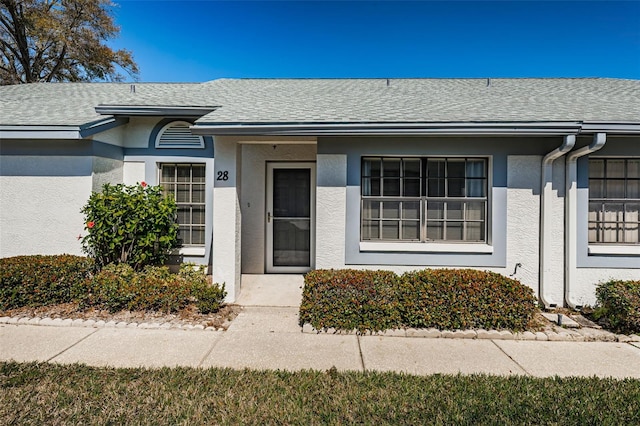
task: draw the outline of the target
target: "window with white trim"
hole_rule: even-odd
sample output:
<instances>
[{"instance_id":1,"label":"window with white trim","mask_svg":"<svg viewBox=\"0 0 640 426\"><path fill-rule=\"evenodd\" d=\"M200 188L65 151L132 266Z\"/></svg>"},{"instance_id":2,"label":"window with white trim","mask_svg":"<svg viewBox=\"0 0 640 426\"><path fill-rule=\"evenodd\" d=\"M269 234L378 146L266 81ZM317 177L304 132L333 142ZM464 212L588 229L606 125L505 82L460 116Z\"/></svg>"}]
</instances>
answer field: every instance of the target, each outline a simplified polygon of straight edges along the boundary
<instances>
[{"instance_id":1,"label":"window with white trim","mask_svg":"<svg viewBox=\"0 0 640 426\"><path fill-rule=\"evenodd\" d=\"M640 244L640 158L589 158L589 191L588 242L595 244Z\"/></svg>"},{"instance_id":2,"label":"window with white trim","mask_svg":"<svg viewBox=\"0 0 640 426\"><path fill-rule=\"evenodd\" d=\"M361 241L460 242L487 242L488 174L487 158L435 157L363 157L361 172Z\"/></svg>"},{"instance_id":3,"label":"window with white trim","mask_svg":"<svg viewBox=\"0 0 640 426\"><path fill-rule=\"evenodd\" d=\"M156 148L204 148L204 141L201 136L192 134L190 128L192 124L185 121L174 121L164 126L158 133L155 144Z\"/></svg>"},{"instance_id":4,"label":"window with white trim","mask_svg":"<svg viewBox=\"0 0 640 426\"><path fill-rule=\"evenodd\" d=\"M201 247L205 245L205 202L206 198L205 183L205 164L163 163L160 166L160 183L164 193L175 198L177 206L177 216L179 227L179 238L184 246L190 246Z\"/></svg>"}]
</instances>

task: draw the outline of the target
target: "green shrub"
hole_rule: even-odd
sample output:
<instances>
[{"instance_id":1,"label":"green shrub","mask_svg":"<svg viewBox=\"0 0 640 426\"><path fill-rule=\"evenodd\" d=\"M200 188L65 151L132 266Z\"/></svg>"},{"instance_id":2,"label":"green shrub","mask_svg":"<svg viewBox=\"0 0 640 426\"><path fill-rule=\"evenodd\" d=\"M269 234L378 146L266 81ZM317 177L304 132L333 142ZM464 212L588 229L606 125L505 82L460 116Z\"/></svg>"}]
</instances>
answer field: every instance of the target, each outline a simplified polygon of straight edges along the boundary
<instances>
[{"instance_id":1,"label":"green shrub","mask_svg":"<svg viewBox=\"0 0 640 426\"><path fill-rule=\"evenodd\" d=\"M526 328L536 312L536 301L532 289L517 281L496 273L469 269L427 269L404 274L400 279L399 298L402 321L405 326L414 328L431 327L442 329L463 329L476 328L522 330Z\"/></svg>"},{"instance_id":2,"label":"green shrub","mask_svg":"<svg viewBox=\"0 0 640 426\"><path fill-rule=\"evenodd\" d=\"M144 183L138 185L128 186L120 184L116 185L105 184L101 192L94 192L81 211L85 216L85 228L88 233L82 240L84 252L94 259L99 269L110 263L125 263L130 265L136 270L141 270L144 266L162 264L168 257L172 249L179 246L177 237L178 227L176 220L176 204L174 198L163 196L160 186L150 187Z\"/></svg>"},{"instance_id":3,"label":"green shrub","mask_svg":"<svg viewBox=\"0 0 640 426\"><path fill-rule=\"evenodd\" d=\"M400 319L395 291L398 276L388 271L346 270L315 270L306 274L299 319L300 324L309 323L316 329L332 328L347 330L357 329L361 331L377 331L397 327Z\"/></svg>"},{"instance_id":4,"label":"green shrub","mask_svg":"<svg viewBox=\"0 0 640 426\"><path fill-rule=\"evenodd\" d=\"M595 318L606 322L609 327L618 332L640 332L640 280L632 281L611 280L607 282L599 284L596 289L597 306L594 312Z\"/></svg>"},{"instance_id":5,"label":"green shrub","mask_svg":"<svg viewBox=\"0 0 640 426\"><path fill-rule=\"evenodd\" d=\"M94 263L89 258L70 255L52 255L48 256L34 255L32 256L20 256L0 259L0 310L16 308L27 306L40 306L74 301L80 286L90 278Z\"/></svg>"},{"instance_id":6,"label":"green shrub","mask_svg":"<svg viewBox=\"0 0 640 426\"><path fill-rule=\"evenodd\" d=\"M427 269L404 274L400 277L387 271L335 270L315 270L306 275L299 320L300 324L309 323L316 329L331 328L346 330L375 331L398 327L453 329L477 328L522 330L526 328L536 312L536 300L531 289L525 285L496 273L466 269L461 270Z\"/></svg>"},{"instance_id":7,"label":"green shrub","mask_svg":"<svg viewBox=\"0 0 640 426\"><path fill-rule=\"evenodd\" d=\"M204 271L183 266L179 274L172 274L167 267L146 266L142 271L136 271L128 264L112 264L104 267L91 281L87 282L81 300L83 306L92 306L107 309L112 312L123 310L148 310L163 311L168 313L177 311L191 304L195 304L202 313L209 313L217 311L220 307L226 295L223 286L208 284Z\"/></svg>"}]
</instances>

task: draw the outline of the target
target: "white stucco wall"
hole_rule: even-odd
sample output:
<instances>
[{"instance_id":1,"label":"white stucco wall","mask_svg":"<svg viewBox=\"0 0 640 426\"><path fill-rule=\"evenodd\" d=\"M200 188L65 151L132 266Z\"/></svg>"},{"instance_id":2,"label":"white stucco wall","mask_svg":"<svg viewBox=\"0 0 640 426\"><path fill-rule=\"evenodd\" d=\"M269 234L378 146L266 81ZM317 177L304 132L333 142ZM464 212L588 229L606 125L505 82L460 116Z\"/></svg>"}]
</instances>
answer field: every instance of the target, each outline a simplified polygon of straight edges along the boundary
<instances>
[{"instance_id":1,"label":"white stucco wall","mask_svg":"<svg viewBox=\"0 0 640 426\"><path fill-rule=\"evenodd\" d=\"M260 274L265 273L265 261L266 181L266 162L316 161L316 144L295 144L295 140L285 143L279 143L275 141L266 143L244 143L240 145L242 168L241 176L240 205L242 212L242 240L241 267L242 273L253 274ZM220 161L219 152L216 148L216 162ZM217 197L213 204L219 203Z\"/></svg>"},{"instance_id":2,"label":"white stucco wall","mask_svg":"<svg viewBox=\"0 0 640 426\"><path fill-rule=\"evenodd\" d=\"M123 183L127 185L134 185L141 182L145 181L146 165L145 161L125 161L123 165Z\"/></svg>"},{"instance_id":3,"label":"white stucco wall","mask_svg":"<svg viewBox=\"0 0 640 426\"><path fill-rule=\"evenodd\" d=\"M507 162L507 261L505 270L495 270L505 275L510 275L514 273L516 264L521 263L513 277L532 288L537 296L538 292L539 262L540 201L541 156L508 156Z\"/></svg>"},{"instance_id":4,"label":"white stucco wall","mask_svg":"<svg viewBox=\"0 0 640 426\"><path fill-rule=\"evenodd\" d=\"M619 280L640 280L640 269L613 269L591 268L577 268L575 271L575 279L576 283L572 290L571 298L574 303L583 306L592 306L596 303L595 289L598 284L604 282L614 279Z\"/></svg>"},{"instance_id":5,"label":"white stucco wall","mask_svg":"<svg viewBox=\"0 0 640 426\"><path fill-rule=\"evenodd\" d=\"M159 118L151 117L131 117L129 123L124 128L126 135L123 143L126 148L147 148L149 145L149 139L154 126L161 121Z\"/></svg>"},{"instance_id":6,"label":"white stucco wall","mask_svg":"<svg viewBox=\"0 0 640 426\"><path fill-rule=\"evenodd\" d=\"M101 191L103 185L107 183L114 184L121 183L123 179L123 161L104 157L93 157L92 188L93 191L97 192Z\"/></svg>"},{"instance_id":7,"label":"white stucco wall","mask_svg":"<svg viewBox=\"0 0 640 426\"><path fill-rule=\"evenodd\" d=\"M0 156L0 237L0 257L33 254L60 254L65 253L81 255L81 244L77 237L84 232L84 217L79 211L89 198L92 187L92 158L84 156L12 156Z\"/></svg>"},{"instance_id":8,"label":"white stucco wall","mask_svg":"<svg viewBox=\"0 0 640 426\"><path fill-rule=\"evenodd\" d=\"M347 170L347 156L340 154L319 154L317 158L316 220L316 268L320 269L327 268L344 268L345 258L346 198Z\"/></svg>"}]
</instances>

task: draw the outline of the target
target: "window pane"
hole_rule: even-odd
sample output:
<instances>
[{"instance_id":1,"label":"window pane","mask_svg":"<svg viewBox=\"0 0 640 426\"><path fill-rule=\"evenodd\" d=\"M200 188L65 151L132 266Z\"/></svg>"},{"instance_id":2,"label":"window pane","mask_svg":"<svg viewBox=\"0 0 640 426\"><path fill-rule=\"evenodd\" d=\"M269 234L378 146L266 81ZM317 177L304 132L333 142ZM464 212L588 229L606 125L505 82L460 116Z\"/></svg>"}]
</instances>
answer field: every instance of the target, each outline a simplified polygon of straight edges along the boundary
<instances>
[{"instance_id":1,"label":"window pane","mask_svg":"<svg viewBox=\"0 0 640 426\"><path fill-rule=\"evenodd\" d=\"M395 178L383 178L383 196L400 196L400 178L393 179Z\"/></svg>"},{"instance_id":2,"label":"window pane","mask_svg":"<svg viewBox=\"0 0 640 426\"><path fill-rule=\"evenodd\" d=\"M368 219L375 219L380 218L380 201L363 200L363 218Z\"/></svg>"},{"instance_id":3,"label":"window pane","mask_svg":"<svg viewBox=\"0 0 640 426\"><path fill-rule=\"evenodd\" d=\"M402 221L402 240L419 240L420 238L419 221Z\"/></svg>"},{"instance_id":4,"label":"window pane","mask_svg":"<svg viewBox=\"0 0 640 426\"><path fill-rule=\"evenodd\" d=\"M192 187L192 202L195 203L204 203L205 201L205 185L203 184L194 184Z\"/></svg>"},{"instance_id":5,"label":"window pane","mask_svg":"<svg viewBox=\"0 0 640 426\"><path fill-rule=\"evenodd\" d=\"M374 159L365 159L363 162L363 176L379 177L381 170L380 161L379 157Z\"/></svg>"},{"instance_id":6,"label":"window pane","mask_svg":"<svg viewBox=\"0 0 640 426\"><path fill-rule=\"evenodd\" d=\"M471 178L469 177L482 178L486 177L485 170L485 160L468 160L466 166L466 177Z\"/></svg>"},{"instance_id":7,"label":"window pane","mask_svg":"<svg viewBox=\"0 0 640 426\"><path fill-rule=\"evenodd\" d=\"M202 207L193 207L192 210L191 224L201 225L205 224L205 209Z\"/></svg>"},{"instance_id":8,"label":"window pane","mask_svg":"<svg viewBox=\"0 0 640 426\"><path fill-rule=\"evenodd\" d=\"M448 159L447 162L447 178L465 178L465 160L463 159L457 160L459 159Z\"/></svg>"},{"instance_id":9,"label":"window pane","mask_svg":"<svg viewBox=\"0 0 640 426\"><path fill-rule=\"evenodd\" d=\"M446 222L446 241L463 241L463 226L462 222Z\"/></svg>"},{"instance_id":10,"label":"window pane","mask_svg":"<svg viewBox=\"0 0 640 426\"><path fill-rule=\"evenodd\" d=\"M395 240L399 239L399 221L382 221L382 239Z\"/></svg>"},{"instance_id":11,"label":"window pane","mask_svg":"<svg viewBox=\"0 0 640 426\"><path fill-rule=\"evenodd\" d=\"M420 202L410 202L406 201L402 203L402 219L420 219Z\"/></svg>"},{"instance_id":12,"label":"window pane","mask_svg":"<svg viewBox=\"0 0 640 426\"><path fill-rule=\"evenodd\" d=\"M478 241L484 241L484 222L468 222L466 225L466 240L475 242Z\"/></svg>"},{"instance_id":13,"label":"window pane","mask_svg":"<svg viewBox=\"0 0 640 426\"><path fill-rule=\"evenodd\" d=\"M193 182L200 183L204 183L205 181L205 165L192 165Z\"/></svg>"},{"instance_id":14,"label":"window pane","mask_svg":"<svg viewBox=\"0 0 640 426\"><path fill-rule=\"evenodd\" d=\"M176 202L181 203L189 203L190 201L190 185L186 184L179 184L181 185L177 185Z\"/></svg>"},{"instance_id":15,"label":"window pane","mask_svg":"<svg viewBox=\"0 0 640 426\"><path fill-rule=\"evenodd\" d=\"M604 205L604 215L603 220L609 222L617 222L623 220L623 213L624 209L623 204L614 204L608 203Z\"/></svg>"},{"instance_id":16,"label":"window pane","mask_svg":"<svg viewBox=\"0 0 640 426\"><path fill-rule=\"evenodd\" d=\"M419 178L421 175L420 171L421 165L420 160L409 160L405 159L403 162L404 173L404 177L415 177Z\"/></svg>"},{"instance_id":17,"label":"window pane","mask_svg":"<svg viewBox=\"0 0 640 426\"><path fill-rule=\"evenodd\" d=\"M606 177L613 178L620 178L624 177L624 163L625 163L624 159L607 159L606 162Z\"/></svg>"},{"instance_id":18,"label":"window pane","mask_svg":"<svg viewBox=\"0 0 640 426\"><path fill-rule=\"evenodd\" d=\"M192 223L190 221L191 211L190 207L178 207L177 210L177 215L178 223L181 224L188 224Z\"/></svg>"},{"instance_id":19,"label":"window pane","mask_svg":"<svg viewBox=\"0 0 640 426\"><path fill-rule=\"evenodd\" d=\"M485 206L484 202L466 202L466 220L485 220Z\"/></svg>"},{"instance_id":20,"label":"window pane","mask_svg":"<svg viewBox=\"0 0 640 426\"><path fill-rule=\"evenodd\" d=\"M178 165L177 168L177 181L180 182L189 182L191 179L191 165Z\"/></svg>"},{"instance_id":21,"label":"window pane","mask_svg":"<svg viewBox=\"0 0 640 426\"><path fill-rule=\"evenodd\" d=\"M171 165L163 165L161 169L161 182L171 182L175 181L175 170L176 170L175 166Z\"/></svg>"},{"instance_id":22,"label":"window pane","mask_svg":"<svg viewBox=\"0 0 640 426\"><path fill-rule=\"evenodd\" d=\"M589 194L590 198L603 198L604 196L604 180L600 179L590 179L589 182Z\"/></svg>"},{"instance_id":23,"label":"window pane","mask_svg":"<svg viewBox=\"0 0 640 426\"><path fill-rule=\"evenodd\" d=\"M589 162L589 177L592 178L600 178L604 177L604 160L600 159L590 159Z\"/></svg>"},{"instance_id":24,"label":"window pane","mask_svg":"<svg viewBox=\"0 0 640 426\"><path fill-rule=\"evenodd\" d=\"M392 202L386 201L382 203L383 205L383 218L388 219L400 219L400 202Z\"/></svg>"},{"instance_id":25,"label":"window pane","mask_svg":"<svg viewBox=\"0 0 640 426\"><path fill-rule=\"evenodd\" d=\"M444 219L444 202L427 202L427 218L430 219Z\"/></svg>"},{"instance_id":26,"label":"window pane","mask_svg":"<svg viewBox=\"0 0 640 426\"><path fill-rule=\"evenodd\" d=\"M443 222L427 221L427 239L432 241L443 240Z\"/></svg>"},{"instance_id":27,"label":"window pane","mask_svg":"<svg viewBox=\"0 0 640 426\"><path fill-rule=\"evenodd\" d=\"M463 203L461 202L448 202L447 205L447 220L462 220L464 216L463 215Z\"/></svg>"},{"instance_id":28,"label":"window pane","mask_svg":"<svg viewBox=\"0 0 640 426\"><path fill-rule=\"evenodd\" d=\"M452 197L465 197L465 179L460 179L456 178L454 179L447 179L448 185L448 191L447 196Z\"/></svg>"},{"instance_id":29,"label":"window pane","mask_svg":"<svg viewBox=\"0 0 640 426\"><path fill-rule=\"evenodd\" d=\"M186 226L180 226L179 229L178 234L178 238L183 242L181 243L187 245L191 244L191 240L190 227Z\"/></svg>"},{"instance_id":30,"label":"window pane","mask_svg":"<svg viewBox=\"0 0 640 426\"><path fill-rule=\"evenodd\" d=\"M636 179L640 178L640 159L629 159L627 162L627 178L631 178Z\"/></svg>"},{"instance_id":31,"label":"window pane","mask_svg":"<svg viewBox=\"0 0 640 426\"><path fill-rule=\"evenodd\" d=\"M364 220L363 223L362 235L364 240L378 239L380 238L379 231L379 221Z\"/></svg>"},{"instance_id":32,"label":"window pane","mask_svg":"<svg viewBox=\"0 0 640 426\"><path fill-rule=\"evenodd\" d=\"M391 159L385 158L383 161L383 177L400 177L400 159Z\"/></svg>"},{"instance_id":33,"label":"window pane","mask_svg":"<svg viewBox=\"0 0 640 426\"><path fill-rule=\"evenodd\" d=\"M199 227L195 227L192 229L191 238L191 244L194 245L204 245L205 243L205 233L204 228Z\"/></svg>"},{"instance_id":34,"label":"window pane","mask_svg":"<svg viewBox=\"0 0 640 426\"><path fill-rule=\"evenodd\" d=\"M444 178L445 176L444 170L445 162L443 159L431 159L427 161L427 176L431 178L439 177Z\"/></svg>"},{"instance_id":35,"label":"window pane","mask_svg":"<svg viewBox=\"0 0 640 426\"><path fill-rule=\"evenodd\" d=\"M363 178L362 189L362 196L380 196L380 178Z\"/></svg>"},{"instance_id":36,"label":"window pane","mask_svg":"<svg viewBox=\"0 0 640 426\"><path fill-rule=\"evenodd\" d=\"M624 193L624 180L606 180L606 198L623 198L625 194Z\"/></svg>"},{"instance_id":37,"label":"window pane","mask_svg":"<svg viewBox=\"0 0 640 426\"><path fill-rule=\"evenodd\" d=\"M626 198L630 198L639 199L640 197L640 180L628 180L627 183L627 191Z\"/></svg>"},{"instance_id":38,"label":"window pane","mask_svg":"<svg viewBox=\"0 0 640 426\"><path fill-rule=\"evenodd\" d=\"M403 179L403 196L410 197L420 197L420 179Z\"/></svg>"},{"instance_id":39,"label":"window pane","mask_svg":"<svg viewBox=\"0 0 640 426\"><path fill-rule=\"evenodd\" d=\"M445 179L428 179L428 189L427 196L432 197L445 197Z\"/></svg>"},{"instance_id":40,"label":"window pane","mask_svg":"<svg viewBox=\"0 0 640 426\"><path fill-rule=\"evenodd\" d=\"M467 179L466 183L467 187L467 197L485 197L485 185L486 179Z\"/></svg>"},{"instance_id":41,"label":"window pane","mask_svg":"<svg viewBox=\"0 0 640 426\"><path fill-rule=\"evenodd\" d=\"M594 243L599 242L598 237L597 231L598 227L596 223L594 222L589 222L588 233L588 242L590 243Z\"/></svg>"}]
</instances>

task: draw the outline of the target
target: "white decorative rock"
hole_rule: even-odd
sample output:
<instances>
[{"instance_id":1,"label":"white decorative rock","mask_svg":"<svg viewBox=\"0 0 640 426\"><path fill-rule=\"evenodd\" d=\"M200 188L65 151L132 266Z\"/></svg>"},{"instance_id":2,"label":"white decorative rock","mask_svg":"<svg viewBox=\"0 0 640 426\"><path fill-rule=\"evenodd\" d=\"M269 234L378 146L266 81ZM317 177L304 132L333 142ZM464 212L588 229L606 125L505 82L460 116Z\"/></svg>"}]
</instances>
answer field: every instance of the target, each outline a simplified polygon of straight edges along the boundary
<instances>
[{"instance_id":1,"label":"white decorative rock","mask_svg":"<svg viewBox=\"0 0 640 426\"><path fill-rule=\"evenodd\" d=\"M83 326L86 327L94 327L96 323L96 321L91 319L83 321Z\"/></svg>"},{"instance_id":2,"label":"white decorative rock","mask_svg":"<svg viewBox=\"0 0 640 426\"><path fill-rule=\"evenodd\" d=\"M0 324L4 324L8 323L8 322L10 318L11 317L0 317Z\"/></svg>"},{"instance_id":3,"label":"white decorative rock","mask_svg":"<svg viewBox=\"0 0 640 426\"><path fill-rule=\"evenodd\" d=\"M39 317L33 317L35 318L31 318L27 323L27 324L32 325L39 325L40 323L41 318Z\"/></svg>"},{"instance_id":4,"label":"white decorative rock","mask_svg":"<svg viewBox=\"0 0 640 426\"><path fill-rule=\"evenodd\" d=\"M99 321L95 322L94 327L99 328L104 328L106 326L106 322L103 320L97 320Z\"/></svg>"},{"instance_id":5,"label":"white decorative rock","mask_svg":"<svg viewBox=\"0 0 640 426\"><path fill-rule=\"evenodd\" d=\"M193 327L193 330L204 330L205 327L203 325L199 324L198 324Z\"/></svg>"},{"instance_id":6,"label":"white decorative rock","mask_svg":"<svg viewBox=\"0 0 640 426\"><path fill-rule=\"evenodd\" d=\"M18 318L17 324L27 324L31 318L28 317Z\"/></svg>"},{"instance_id":7,"label":"white decorative rock","mask_svg":"<svg viewBox=\"0 0 640 426\"><path fill-rule=\"evenodd\" d=\"M82 319L76 319L72 320L72 326L82 326L84 322Z\"/></svg>"},{"instance_id":8,"label":"white decorative rock","mask_svg":"<svg viewBox=\"0 0 640 426\"><path fill-rule=\"evenodd\" d=\"M134 328L138 328L138 323L132 322L127 325L127 328L133 329Z\"/></svg>"},{"instance_id":9,"label":"white decorative rock","mask_svg":"<svg viewBox=\"0 0 640 426\"><path fill-rule=\"evenodd\" d=\"M53 319L49 318L50 317L46 317L42 319L41 318L39 326L40 325L43 326L50 326L54 325Z\"/></svg>"}]
</instances>

